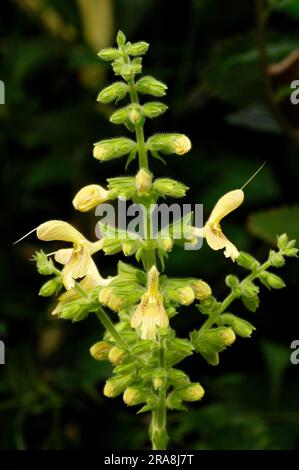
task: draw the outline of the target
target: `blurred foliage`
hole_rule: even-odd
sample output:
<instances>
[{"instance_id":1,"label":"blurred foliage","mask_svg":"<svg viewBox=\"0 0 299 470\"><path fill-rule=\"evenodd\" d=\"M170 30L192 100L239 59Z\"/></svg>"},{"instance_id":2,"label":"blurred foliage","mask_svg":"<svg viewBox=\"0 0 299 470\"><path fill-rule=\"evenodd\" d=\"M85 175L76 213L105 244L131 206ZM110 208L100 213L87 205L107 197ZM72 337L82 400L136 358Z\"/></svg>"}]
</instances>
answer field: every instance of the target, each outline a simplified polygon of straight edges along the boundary
<instances>
[{"instance_id":1,"label":"blurred foliage","mask_svg":"<svg viewBox=\"0 0 299 470\"><path fill-rule=\"evenodd\" d=\"M91 156L92 143L117 132L105 118L113 111L96 103L97 92L108 80L108 68L98 60L95 52L110 42L119 28L132 40L143 39L151 43L151 52L145 63L146 71L167 82L169 111L155 123L149 123L149 132L181 130L191 137L194 146L190 156L170 159L168 168L153 161L153 172L162 176L178 176L191 188L185 202L204 202L205 217L220 195L243 184L266 158L268 165L245 190L245 202L236 215L225 223L224 231L242 249L263 258L277 234L286 231L294 238L298 232L299 151L273 111L283 112L288 126L297 132L299 107L282 105L275 97L288 95L284 87L296 76L296 66L287 70L287 77L273 83L275 95L271 108L265 93L265 77L260 66L260 50L257 46L254 4L253 0L190 0L177 10L170 1L146 0L19 0L5 2L1 9L0 78L5 83L6 105L0 105L0 141L4 198L2 225L5 239L1 246L1 311L0 336L6 345L6 365L1 367L0 393L1 449L44 448L141 448L145 446L147 416L139 417L102 397L99 391L109 371L90 357L88 349L101 335L101 326L92 316L84 325L71 325L50 317L51 306L37 296L40 280L29 260L39 245L33 236L12 248L12 242L45 220L60 218L70 221L92 238L95 216L74 214L70 201L81 185L97 182L103 184L107 176L121 174L121 163L116 161L100 166ZM283 272L288 287L284 292L264 293L262 307L248 318L258 329L251 341L242 340L233 350L227 352L222 365L212 370L199 360L186 359L186 366L194 380L199 379L209 392L201 404L192 408L192 413L172 415L170 432L176 448L221 449L293 449L299 447L298 371L289 361L289 346L298 330L299 322L293 306L297 300L298 266L294 260ZM271 0L272 11L267 27L268 62L278 64L298 47L298 0ZM213 285L217 296L225 295L224 276L232 270L223 256L204 247L197 253L176 250L168 266L171 274L203 277ZM195 311L193 316L180 315L173 322L181 335L198 324ZM103 275L112 274L111 257L98 256ZM242 313L242 306L236 303L235 314Z\"/></svg>"},{"instance_id":2,"label":"blurred foliage","mask_svg":"<svg viewBox=\"0 0 299 470\"><path fill-rule=\"evenodd\" d=\"M282 207L254 213L250 218L248 227L253 234L274 245L276 240L276 235L280 233L282 227L288 227L288 232L290 236L298 240L299 238L299 204L291 206Z\"/></svg>"}]
</instances>

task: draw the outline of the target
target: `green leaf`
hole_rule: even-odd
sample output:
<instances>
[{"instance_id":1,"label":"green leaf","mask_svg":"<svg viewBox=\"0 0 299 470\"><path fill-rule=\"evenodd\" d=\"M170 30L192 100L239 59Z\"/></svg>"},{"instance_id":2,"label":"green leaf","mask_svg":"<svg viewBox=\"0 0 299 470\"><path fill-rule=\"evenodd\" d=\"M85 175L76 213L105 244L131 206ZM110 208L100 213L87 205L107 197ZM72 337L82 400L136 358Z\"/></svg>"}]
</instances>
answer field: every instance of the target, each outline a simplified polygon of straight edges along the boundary
<instances>
[{"instance_id":1,"label":"green leaf","mask_svg":"<svg viewBox=\"0 0 299 470\"><path fill-rule=\"evenodd\" d=\"M262 351L269 378L269 388L270 396L273 401L276 401L278 398L282 384L284 374L290 363L290 352L289 348L285 346L275 342L269 341L264 341L262 345Z\"/></svg>"},{"instance_id":2,"label":"green leaf","mask_svg":"<svg viewBox=\"0 0 299 470\"><path fill-rule=\"evenodd\" d=\"M270 210L261 211L254 213L249 217L248 226L249 231L254 235L269 243L275 245L277 235L284 231L287 233L290 239L299 239L299 204L296 205L270 209Z\"/></svg>"},{"instance_id":3,"label":"green leaf","mask_svg":"<svg viewBox=\"0 0 299 470\"><path fill-rule=\"evenodd\" d=\"M260 104L253 104L241 109L230 114L226 116L226 121L232 125L254 130L261 132L267 132L277 134L281 134L281 130L274 119L271 114L266 107Z\"/></svg>"},{"instance_id":4,"label":"green leaf","mask_svg":"<svg viewBox=\"0 0 299 470\"><path fill-rule=\"evenodd\" d=\"M260 69L260 60L257 48L255 34L248 33L243 35L239 35L222 42L214 49L206 66L203 72L203 84L207 91L225 101L237 106L250 106L254 103L265 102L263 81ZM295 37L285 37L281 34L276 36L270 34L267 45L267 51L270 62L277 62L283 59L291 52L298 47L298 42Z\"/></svg>"},{"instance_id":5,"label":"green leaf","mask_svg":"<svg viewBox=\"0 0 299 470\"><path fill-rule=\"evenodd\" d=\"M299 5L297 0L269 0L270 5L274 9L282 11L293 17L297 19L299 19Z\"/></svg>"}]
</instances>

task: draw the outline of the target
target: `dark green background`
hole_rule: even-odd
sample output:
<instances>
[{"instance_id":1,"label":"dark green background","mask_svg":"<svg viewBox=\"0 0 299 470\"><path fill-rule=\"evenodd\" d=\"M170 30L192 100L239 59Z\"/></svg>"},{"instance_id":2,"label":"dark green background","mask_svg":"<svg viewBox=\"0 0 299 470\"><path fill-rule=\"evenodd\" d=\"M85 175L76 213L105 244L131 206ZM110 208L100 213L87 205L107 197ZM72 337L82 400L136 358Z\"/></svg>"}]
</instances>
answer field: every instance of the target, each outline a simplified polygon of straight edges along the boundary
<instances>
[{"instance_id":1,"label":"dark green background","mask_svg":"<svg viewBox=\"0 0 299 470\"><path fill-rule=\"evenodd\" d=\"M6 365L1 367L0 392L0 448L7 449L109 448L114 449L148 447L146 431L149 418L145 415L137 416L118 399L110 400L102 396L103 382L110 372L109 365L95 362L89 355L89 347L102 335L101 327L94 317L76 324L50 318L51 301L37 296L42 280L29 260L36 249L42 247L33 235L12 248L12 242L44 221L58 217L73 223L89 237L94 237L95 218L91 215L76 213L70 201L79 188L88 183L104 184L107 177L123 174L124 160L101 164L92 158L92 144L99 139L127 133L106 121L112 109L96 104L97 92L113 79L110 68L98 60L96 53L102 46L113 45L117 29L122 29L131 41L142 39L152 44L144 62L144 72L166 82L170 87L165 102L171 107L163 117L147 124L146 135L159 131L183 132L190 136L194 147L188 156L167 156L167 167L156 161L151 164L155 174L176 177L191 187L185 202L203 203L206 218L218 197L229 190L239 188L265 159L269 164L246 189L244 205L224 221L224 231L241 248L264 260L276 233L287 231L294 237L298 231L299 148L277 125L267 109L256 41L254 2L245 0L197 0L181 2L154 0L121 0L97 2L107 9L91 13L94 23L85 18L91 3L87 0L81 10L75 0L44 0L36 2L37 8L28 7L32 1L1 1L0 78L6 85L6 105L0 105L0 142L3 197L1 258L0 337L6 344ZM221 356L220 366L212 369L198 356L185 360L184 366L194 380L199 380L207 390L203 402L190 407L190 413L173 413L168 417L172 448L207 449L293 449L299 447L299 365L290 365L290 342L298 338L298 263L292 258L280 272L287 284L286 290L270 292L262 290L260 309L251 315L238 302L233 308L234 313L247 318L258 328L251 340L239 340ZM205 246L200 252L174 251L168 265L169 274L201 277L210 282L219 299L226 295L225 274L241 272L219 252L213 252ZM269 54L272 62L281 60L298 47L299 3L295 0L291 7L273 12L268 28ZM199 312L189 307L173 323L182 337L201 323ZM284 116L294 131L299 123L299 108L289 105L288 97L282 101ZM296 64L274 83L278 93L299 77ZM97 258L102 275L115 273L117 256L105 257L100 253ZM266 225L252 214L273 208L276 219ZM55 250L55 244L42 245L46 251ZM128 172L134 175L133 163Z\"/></svg>"}]
</instances>

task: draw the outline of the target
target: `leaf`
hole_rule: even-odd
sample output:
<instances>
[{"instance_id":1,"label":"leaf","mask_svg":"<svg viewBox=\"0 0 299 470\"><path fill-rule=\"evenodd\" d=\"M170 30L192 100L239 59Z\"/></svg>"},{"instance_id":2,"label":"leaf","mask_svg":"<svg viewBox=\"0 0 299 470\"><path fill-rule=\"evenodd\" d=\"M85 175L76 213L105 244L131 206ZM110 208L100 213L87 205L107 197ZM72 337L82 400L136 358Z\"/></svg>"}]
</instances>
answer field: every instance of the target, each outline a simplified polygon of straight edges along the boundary
<instances>
[{"instance_id":1,"label":"leaf","mask_svg":"<svg viewBox=\"0 0 299 470\"><path fill-rule=\"evenodd\" d=\"M254 33L248 33L243 35L239 35L219 43L210 56L211 57L206 66L203 72L203 84L207 91L225 101L237 106L249 106L253 103L265 102L263 81L260 70L260 59L256 44L256 38ZM282 35L270 35L267 46L267 51L270 62L276 62L281 60L291 52L298 47L298 42L295 37L289 38Z\"/></svg>"},{"instance_id":2,"label":"leaf","mask_svg":"<svg viewBox=\"0 0 299 470\"><path fill-rule=\"evenodd\" d=\"M226 116L226 120L229 124L263 132L270 132L275 134L279 134L281 133L280 129L270 113L267 108L260 104L254 104L247 107L241 109Z\"/></svg>"},{"instance_id":3,"label":"leaf","mask_svg":"<svg viewBox=\"0 0 299 470\"><path fill-rule=\"evenodd\" d=\"M280 10L297 19L299 19L299 5L297 0L269 0L270 5L274 8L272 9Z\"/></svg>"},{"instance_id":4,"label":"leaf","mask_svg":"<svg viewBox=\"0 0 299 470\"><path fill-rule=\"evenodd\" d=\"M289 348L285 346L275 342L269 341L264 341L262 345L262 351L270 382L269 385L269 389L272 400L277 400L280 392L281 387L284 374L290 363L290 353Z\"/></svg>"},{"instance_id":5,"label":"leaf","mask_svg":"<svg viewBox=\"0 0 299 470\"><path fill-rule=\"evenodd\" d=\"M276 236L284 232L286 232L290 238L299 240L299 204L296 205L270 209L270 210L261 211L251 214L248 221L248 228L251 233L256 236L267 242L267 243L276 244Z\"/></svg>"}]
</instances>

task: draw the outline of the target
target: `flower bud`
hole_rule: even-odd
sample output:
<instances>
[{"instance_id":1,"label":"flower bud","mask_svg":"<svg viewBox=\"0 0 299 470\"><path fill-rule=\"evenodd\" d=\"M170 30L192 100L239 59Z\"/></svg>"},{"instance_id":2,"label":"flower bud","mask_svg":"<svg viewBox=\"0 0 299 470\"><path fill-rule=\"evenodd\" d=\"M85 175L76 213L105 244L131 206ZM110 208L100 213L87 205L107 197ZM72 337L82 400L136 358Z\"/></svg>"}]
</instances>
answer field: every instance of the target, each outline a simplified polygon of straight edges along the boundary
<instances>
[{"instance_id":1,"label":"flower bud","mask_svg":"<svg viewBox=\"0 0 299 470\"><path fill-rule=\"evenodd\" d=\"M131 56L137 56L144 55L147 51L149 47L149 44L143 41L142 41L131 44L127 44L126 51L127 54Z\"/></svg>"},{"instance_id":2,"label":"flower bud","mask_svg":"<svg viewBox=\"0 0 299 470\"><path fill-rule=\"evenodd\" d=\"M120 364L126 355L126 352L118 347L116 346L115 346L111 348L109 352L108 357L111 363L115 365Z\"/></svg>"},{"instance_id":3,"label":"flower bud","mask_svg":"<svg viewBox=\"0 0 299 470\"><path fill-rule=\"evenodd\" d=\"M180 398L185 401L193 402L194 401L201 400L203 397L205 392L202 386L198 383L193 383L189 385L180 390L177 390L172 394Z\"/></svg>"},{"instance_id":4,"label":"flower bud","mask_svg":"<svg viewBox=\"0 0 299 470\"><path fill-rule=\"evenodd\" d=\"M98 55L102 60L107 61L112 61L118 59L121 55L120 51L118 49L112 48L105 48L107 49L102 49L98 54Z\"/></svg>"},{"instance_id":5,"label":"flower bud","mask_svg":"<svg viewBox=\"0 0 299 470\"><path fill-rule=\"evenodd\" d=\"M54 273L55 269L55 267L51 258L50 258L41 250L42 251L37 251L33 257L33 258L36 263L38 273L42 275L50 275Z\"/></svg>"},{"instance_id":6,"label":"flower bud","mask_svg":"<svg viewBox=\"0 0 299 470\"><path fill-rule=\"evenodd\" d=\"M235 332L231 329L233 328L225 327L220 327L216 328L212 328L206 331L204 334L205 339L210 343L212 347L215 347L215 352L220 352L226 348L226 347L231 345L236 339Z\"/></svg>"},{"instance_id":7,"label":"flower bud","mask_svg":"<svg viewBox=\"0 0 299 470\"><path fill-rule=\"evenodd\" d=\"M119 47L123 47L124 46L126 41L126 37L124 33L120 30L119 30L117 34L116 40Z\"/></svg>"},{"instance_id":8,"label":"flower bud","mask_svg":"<svg viewBox=\"0 0 299 470\"><path fill-rule=\"evenodd\" d=\"M136 191L135 178L133 177L117 177L115 178L109 178L107 179L108 183L108 187L111 192L119 197L126 198L124 199L129 199L133 197L135 195Z\"/></svg>"},{"instance_id":9,"label":"flower bud","mask_svg":"<svg viewBox=\"0 0 299 470\"><path fill-rule=\"evenodd\" d=\"M135 125L136 124L137 124L141 121L142 117L142 113L139 105L131 104L133 105L129 105L127 109L127 115L130 122Z\"/></svg>"},{"instance_id":10,"label":"flower bud","mask_svg":"<svg viewBox=\"0 0 299 470\"><path fill-rule=\"evenodd\" d=\"M183 385L189 383L189 378L187 374L186 374L182 371L178 369L170 368L168 371L168 377L172 384L179 385Z\"/></svg>"},{"instance_id":11,"label":"flower bud","mask_svg":"<svg viewBox=\"0 0 299 470\"><path fill-rule=\"evenodd\" d=\"M159 178L154 181L153 185L153 189L163 196L177 197L178 198L184 197L188 188L187 186L181 183L176 181L169 178Z\"/></svg>"},{"instance_id":12,"label":"flower bud","mask_svg":"<svg viewBox=\"0 0 299 470\"><path fill-rule=\"evenodd\" d=\"M230 326L238 336L245 338L247 338L251 337L252 332L256 329L252 324L232 314L226 313L221 315L221 322L226 325Z\"/></svg>"},{"instance_id":13,"label":"flower bud","mask_svg":"<svg viewBox=\"0 0 299 470\"><path fill-rule=\"evenodd\" d=\"M167 85L162 82L157 80L153 77L149 76L145 76L138 80L136 84L136 88L138 92L143 94L147 94L158 97L164 96L166 93Z\"/></svg>"},{"instance_id":14,"label":"flower bud","mask_svg":"<svg viewBox=\"0 0 299 470\"><path fill-rule=\"evenodd\" d=\"M122 243L122 249L125 256L130 256L135 253L138 247L138 243L136 241L132 240L129 240Z\"/></svg>"},{"instance_id":15,"label":"flower bud","mask_svg":"<svg viewBox=\"0 0 299 470\"><path fill-rule=\"evenodd\" d=\"M89 350L92 357L96 360L103 360L107 359L109 350L110 350L111 346L110 344L104 341L100 341L91 346L90 350Z\"/></svg>"},{"instance_id":16,"label":"flower bud","mask_svg":"<svg viewBox=\"0 0 299 470\"><path fill-rule=\"evenodd\" d=\"M298 252L299 250L296 248L288 248L284 250L284 255L290 257L298 257Z\"/></svg>"},{"instance_id":17,"label":"flower bud","mask_svg":"<svg viewBox=\"0 0 299 470\"><path fill-rule=\"evenodd\" d=\"M107 380L106 383L104 387L103 393L106 397L113 398L117 396L122 393L129 386L132 381L132 376L133 375L129 374L128 375L124 375L112 377L112 378Z\"/></svg>"},{"instance_id":18,"label":"flower bud","mask_svg":"<svg viewBox=\"0 0 299 470\"><path fill-rule=\"evenodd\" d=\"M152 176L150 172L142 168L141 168L137 174L136 177L136 188L138 192L140 192L144 193L149 191L152 185Z\"/></svg>"},{"instance_id":19,"label":"flower bud","mask_svg":"<svg viewBox=\"0 0 299 470\"><path fill-rule=\"evenodd\" d=\"M170 238L162 238L158 240L158 245L163 251L168 252L172 250L173 246L173 240Z\"/></svg>"},{"instance_id":20,"label":"flower bud","mask_svg":"<svg viewBox=\"0 0 299 470\"><path fill-rule=\"evenodd\" d=\"M191 141L186 135L182 134L156 134L148 139L147 146L150 151L161 151L162 153L169 154L176 153L174 154L182 155L188 152L191 148Z\"/></svg>"},{"instance_id":21,"label":"flower bud","mask_svg":"<svg viewBox=\"0 0 299 470\"><path fill-rule=\"evenodd\" d=\"M167 289L167 290L166 294L169 299L170 300L181 304L182 305L189 305L195 300L195 296L194 292L192 288L188 286L184 287L176 290L174 289Z\"/></svg>"},{"instance_id":22,"label":"flower bud","mask_svg":"<svg viewBox=\"0 0 299 470\"><path fill-rule=\"evenodd\" d=\"M128 118L127 107L125 107L119 109L112 114L109 119L111 123L116 124L122 124L126 122Z\"/></svg>"},{"instance_id":23,"label":"flower bud","mask_svg":"<svg viewBox=\"0 0 299 470\"><path fill-rule=\"evenodd\" d=\"M198 279L193 281L192 282L191 286L194 292L195 296L196 299L200 300L204 300L210 297L212 293L211 288L206 282Z\"/></svg>"},{"instance_id":24,"label":"flower bud","mask_svg":"<svg viewBox=\"0 0 299 470\"><path fill-rule=\"evenodd\" d=\"M121 75L124 80L128 81L132 79L137 74L141 73L142 67L140 58L136 58L130 63L126 63L121 59L117 60L112 63L112 67L115 74L117 75Z\"/></svg>"},{"instance_id":25,"label":"flower bud","mask_svg":"<svg viewBox=\"0 0 299 470\"><path fill-rule=\"evenodd\" d=\"M242 267L246 269L251 270L257 269L260 265L260 264L254 257L249 254L245 252L239 252L239 256L236 259L237 264Z\"/></svg>"},{"instance_id":26,"label":"flower bud","mask_svg":"<svg viewBox=\"0 0 299 470\"><path fill-rule=\"evenodd\" d=\"M163 384L164 381L162 377L158 376L157 377L153 377L153 386L155 390L159 390Z\"/></svg>"},{"instance_id":27,"label":"flower bud","mask_svg":"<svg viewBox=\"0 0 299 470\"><path fill-rule=\"evenodd\" d=\"M92 184L82 188L76 195L72 202L75 209L82 212L86 212L92 209L98 205L106 201L108 197L109 192L99 185Z\"/></svg>"},{"instance_id":28,"label":"flower bud","mask_svg":"<svg viewBox=\"0 0 299 470\"><path fill-rule=\"evenodd\" d=\"M116 101L117 102L125 97L129 90L129 88L127 84L123 82L119 81L120 82L116 82L109 86L104 88L99 94L96 100L104 104L107 104L111 102Z\"/></svg>"},{"instance_id":29,"label":"flower bud","mask_svg":"<svg viewBox=\"0 0 299 470\"><path fill-rule=\"evenodd\" d=\"M134 387L128 387L125 391L123 395L123 400L126 405L129 406L139 405L145 401L145 396L143 392L139 389Z\"/></svg>"},{"instance_id":30,"label":"flower bud","mask_svg":"<svg viewBox=\"0 0 299 470\"><path fill-rule=\"evenodd\" d=\"M247 298L252 298L256 297L259 292L259 287L254 284L253 282L244 280L240 285L241 293L241 295Z\"/></svg>"},{"instance_id":31,"label":"flower bud","mask_svg":"<svg viewBox=\"0 0 299 470\"><path fill-rule=\"evenodd\" d=\"M192 288L187 286L178 290L179 297L180 299L180 303L183 305L189 305L195 300L195 296L194 292Z\"/></svg>"},{"instance_id":32,"label":"flower bud","mask_svg":"<svg viewBox=\"0 0 299 470\"><path fill-rule=\"evenodd\" d=\"M142 107L142 111L144 115L145 116L152 119L153 118L157 117L165 112L168 108L168 106L163 103L157 102L147 102L149 103L145 103Z\"/></svg>"},{"instance_id":33,"label":"flower bud","mask_svg":"<svg viewBox=\"0 0 299 470\"><path fill-rule=\"evenodd\" d=\"M121 138L115 138L101 141L95 144L94 143L94 148L93 155L96 159L100 160L105 161L124 156L131 152L136 145L136 141L123 137Z\"/></svg>"},{"instance_id":34,"label":"flower bud","mask_svg":"<svg viewBox=\"0 0 299 470\"><path fill-rule=\"evenodd\" d=\"M100 290L99 297L99 302L104 305L108 306L111 310L115 311L119 311L124 301L123 298L115 294L115 291L113 287L105 287Z\"/></svg>"},{"instance_id":35,"label":"flower bud","mask_svg":"<svg viewBox=\"0 0 299 470\"><path fill-rule=\"evenodd\" d=\"M263 284L267 286L268 288L279 289L283 288L286 286L282 278L281 278L275 274L271 273L267 271L264 271L264 272L260 274L259 278Z\"/></svg>"},{"instance_id":36,"label":"flower bud","mask_svg":"<svg viewBox=\"0 0 299 470\"><path fill-rule=\"evenodd\" d=\"M56 294L56 293L62 285L62 283L59 277L54 277L56 278L51 279L44 284L43 285L40 290L39 293L40 296L47 297Z\"/></svg>"},{"instance_id":37,"label":"flower bud","mask_svg":"<svg viewBox=\"0 0 299 470\"><path fill-rule=\"evenodd\" d=\"M285 262L283 255L280 254L280 253L273 251L275 250L270 250L269 260L272 266L279 268L283 266L284 266Z\"/></svg>"},{"instance_id":38,"label":"flower bud","mask_svg":"<svg viewBox=\"0 0 299 470\"><path fill-rule=\"evenodd\" d=\"M227 275L225 279L225 282L228 287L233 288L237 288L239 285L239 280L237 276L233 275Z\"/></svg>"},{"instance_id":39,"label":"flower bud","mask_svg":"<svg viewBox=\"0 0 299 470\"><path fill-rule=\"evenodd\" d=\"M287 246L289 241L288 235L285 233L283 233L283 234L277 237L277 245L280 250L283 250L288 247Z\"/></svg>"},{"instance_id":40,"label":"flower bud","mask_svg":"<svg viewBox=\"0 0 299 470\"><path fill-rule=\"evenodd\" d=\"M88 305L89 302L84 299L80 300L80 299L67 303L62 306L61 310L59 310L58 315L61 318L67 320L72 320L72 322L77 322L82 320L89 314Z\"/></svg>"}]
</instances>

